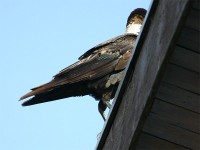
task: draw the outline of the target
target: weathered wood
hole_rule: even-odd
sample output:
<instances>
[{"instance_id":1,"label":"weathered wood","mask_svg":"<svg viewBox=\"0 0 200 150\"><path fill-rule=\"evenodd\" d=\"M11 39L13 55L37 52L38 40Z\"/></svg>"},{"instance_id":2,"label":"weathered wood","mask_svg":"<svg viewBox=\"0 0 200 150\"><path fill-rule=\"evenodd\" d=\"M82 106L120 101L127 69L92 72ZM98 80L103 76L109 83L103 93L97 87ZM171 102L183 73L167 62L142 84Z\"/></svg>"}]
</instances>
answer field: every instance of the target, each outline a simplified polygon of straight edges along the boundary
<instances>
[{"instance_id":1,"label":"weathered wood","mask_svg":"<svg viewBox=\"0 0 200 150\"><path fill-rule=\"evenodd\" d=\"M200 72L200 54L197 53L193 51L187 50L189 49L182 48L177 46L170 59L170 63L171 62L178 65L188 69L189 70L191 70L196 72Z\"/></svg>"},{"instance_id":2,"label":"weathered wood","mask_svg":"<svg viewBox=\"0 0 200 150\"><path fill-rule=\"evenodd\" d=\"M189 150L189 149L184 147L180 145L175 144L159 138L145 133L142 133L139 138L139 142L136 145L135 150Z\"/></svg>"},{"instance_id":3,"label":"weathered wood","mask_svg":"<svg viewBox=\"0 0 200 150\"><path fill-rule=\"evenodd\" d=\"M163 80L166 82L176 86L192 92L195 93L200 94L200 73L194 72L191 71L180 67L175 65L169 64L166 69Z\"/></svg>"},{"instance_id":4,"label":"weathered wood","mask_svg":"<svg viewBox=\"0 0 200 150\"><path fill-rule=\"evenodd\" d=\"M187 130L191 132L196 132L194 133L200 134L199 126L200 121L199 123L200 114L198 114L194 112L187 110L182 107L180 107L176 105L172 104L156 99L155 100L152 109L151 108L151 113L152 113L156 116L164 119L166 123L170 124L174 124L173 125ZM167 132L164 134L173 134L168 132ZM199 137L200 139L200 136Z\"/></svg>"},{"instance_id":5,"label":"weathered wood","mask_svg":"<svg viewBox=\"0 0 200 150\"><path fill-rule=\"evenodd\" d=\"M192 7L196 9L200 10L200 1L198 0L192 0Z\"/></svg>"},{"instance_id":6,"label":"weathered wood","mask_svg":"<svg viewBox=\"0 0 200 150\"><path fill-rule=\"evenodd\" d=\"M191 9L191 10L187 18L186 22L186 26L198 31L200 31L200 10L195 9Z\"/></svg>"},{"instance_id":7,"label":"weathered wood","mask_svg":"<svg viewBox=\"0 0 200 150\"><path fill-rule=\"evenodd\" d=\"M168 141L174 143L178 145L181 145L187 148L189 148L195 150L199 150L200 148L199 138L199 134L194 133L187 130L183 128L178 127L172 124L170 124L163 118L161 118L157 116L152 113L150 113L150 114L146 121L144 126L143 131L147 133Z\"/></svg>"},{"instance_id":8,"label":"weathered wood","mask_svg":"<svg viewBox=\"0 0 200 150\"><path fill-rule=\"evenodd\" d=\"M183 31L181 33L178 43L179 46L187 48L191 50L193 50L199 53L200 53L200 32L191 28L184 27Z\"/></svg>"},{"instance_id":9,"label":"weathered wood","mask_svg":"<svg viewBox=\"0 0 200 150\"><path fill-rule=\"evenodd\" d=\"M97 143L96 149L98 150L102 150L104 146L107 139L108 135L111 131L112 134L112 126L115 119L120 105L122 100L124 90L126 89L126 84L127 86L129 76L134 69L140 52L141 46L143 44L144 40L141 40L145 38L148 33L150 24L151 24L152 18L151 16L153 16L155 12L157 5L159 1L157 0L156 0L151 3L150 11L149 9L148 13L149 14L147 14L142 27L141 32L138 38L142 39L140 40L136 40L135 46L134 46L132 55L129 62L127 66L131 66L132 70L128 67L126 67L126 71L125 69L126 74L123 80L124 81L121 81L115 96L112 106L108 115L108 119L107 119L102 132L100 139Z\"/></svg>"},{"instance_id":10,"label":"weathered wood","mask_svg":"<svg viewBox=\"0 0 200 150\"><path fill-rule=\"evenodd\" d=\"M149 106L146 101L150 101L157 87L155 86L159 79L159 73L166 59L169 55L173 49L172 49L177 39L178 34L181 28L182 22L185 16L184 14L189 2L188 0L177 1L171 0L169 1L159 1L158 8L157 6L156 12L152 18L150 18L152 21L146 39L139 39L144 41L142 49L140 46L141 51L135 67L134 76L133 73L133 67L132 60L130 64L126 74L125 81L129 81L125 88L120 91L117 96L121 98L123 97L117 114L107 137L106 141L100 141L100 146L96 149L122 150L126 150L130 148L134 143L136 138L138 134L135 129L141 128L141 121L145 119L143 119L143 114L145 110L150 108L150 104ZM136 46L135 52L139 51Z\"/></svg>"},{"instance_id":11,"label":"weathered wood","mask_svg":"<svg viewBox=\"0 0 200 150\"><path fill-rule=\"evenodd\" d=\"M197 113L200 113L200 95L190 92L181 88L179 88L173 85L169 84L165 82L162 82L160 85L160 86L156 95L157 98L162 99L162 100L167 102L172 103L179 106Z\"/></svg>"}]
</instances>

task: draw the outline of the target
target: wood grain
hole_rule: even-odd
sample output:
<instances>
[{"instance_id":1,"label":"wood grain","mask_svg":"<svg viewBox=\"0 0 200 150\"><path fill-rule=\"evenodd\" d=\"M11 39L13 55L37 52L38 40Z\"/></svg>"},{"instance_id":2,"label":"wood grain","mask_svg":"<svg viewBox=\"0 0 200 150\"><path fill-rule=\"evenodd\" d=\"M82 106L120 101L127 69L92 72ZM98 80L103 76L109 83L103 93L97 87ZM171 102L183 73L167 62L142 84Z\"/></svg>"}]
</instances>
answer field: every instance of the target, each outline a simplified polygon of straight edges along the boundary
<instances>
[{"instance_id":1,"label":"wood grain","mask_svg":"<svg viewBox=\"0 0 200 150\"><path fill-rule=\"evenodd\" d=\"M167 141L181 145L187 148L195 150L199 150L200 146L199 139L199 135L195 133L188 131L183 128L178 127L172 124L167 123L165 119L154 115L152 112L146 121L144 128L144 130L145 132L155 136L158 137L159 137Z\"/></svg>"},{"instance_id":2,"label":"wood grain","mask_svg":"<svg viewBox=\"0 0 200 150\"><path fill-rule=\"evenodd\" d=\"M193 112L200 113L200 95L190 92L181 88L175 86L171 84L164 82L163 81L160 85L160 86L156 95L157 98L167 102L170 103L174 103L172 104L177 105Z\"/></svg>"},{"instance_id":3,"label":"wood grain","mask_svg":"<svg viewBox=\"0 0 200 150\"><path fill-rule=\"evenodd\" d=\"M182 146L162 139L158 137L153 136L149 134L143 132L140 136L139 141L137 144L137 150L189 150L189 149Z\"/></svg>"},{"instance_id":4,"label":"wood grain","mask_svg":"<svg viewBox=\"0 0 200 150\"><path fill-rule=\"evenodd\" d=\"M191 9L190 13L187 18L186 22L186 26L198 31L200 31L200 10L196 9Z\"/></svg>"},{"instance_id":5,"label":"wood grain","mask_svg":"<svg viewBox=\"0 0 200 150\"><path fill-rule=\"evenodd\" d=\"M200 72L200 54L190 50L177 46L174 51L170 59L170 62L174 64L178 65L189 70L196 72Z\"/></svg>"},{"instance_id":6,"label":"wood grain","mask_svg":"<svg viewBox=\"0 0 200 150\"><path fill-rule=\"evenodd\" d=\"M200 94L200 84L199 86L200 80L200 73L196 72L193 72L184 68L177 66L178 65L169 64L166 69L165 72L163 79L163 81L167 82L168 83L172 84L176 86L184 89L197 94Z\"/></svg>"},{"instance_id":7,"label":"wood grain","mask_svg":"<svg viewBox=\"0 0 200 150\"><path fill-rule=\"evenodd\" d=\"M125 89L121 89L117 97L122 97L122 100L117 112L115 119L109 131L106 141L100 141L100 147L97 147L97 149L121 150L125 150L131 148L137 136L136 128L140 128L140 121L145 118L142 117L147 105L148 110L150 105L146 104L148 100L153 97L154 91L156 91L155 83L159 80L159 74L166 59L171 52L176 41L181 26L182 20L185 16L183 14L188 3L188 0L178 1L171 0L169 1L159 1L158 6L154 15L151 19L152 21L146 38L140 40L145 40L141 49L140 47L140 54L136 64L134 74L133 73L133 64L130 63L129 68L126 74L125 80L128 84ZM137 46L135 51L137 52ZM170 20L174 20L173 22Z\"/></svg>"},{"instance_id":8,"label":"wood grain","mask_svg":"<svg viewBox=\"0 0 200 150\"><path fill-rule=\"evenodd\" d=\"M135 48L134 53L126 71L126 75L123 82L120 85L120 89L116 95L116 99L114 101L114 105L111 110L110 117L106 124L101 138L97 146L98 150L107 149L111 150L154 149L179 149L183 150L190 149L200 149L199 145L200 133L200 86L199 54L200 56L199 37L199 24L198 19L199 6L195 6L200 2L193 0L185 0L179 1L169 0L167 1L153 1L153 4L157 2L158 5L151 10L147 20L148 29L143 30L146 32L145 37L143 32Z\"/></svg>"},{"instance_id":9,"label":"wood grain","mask_svg":"<svg viewBox=\"0 0 200 150\"><path fill-rule=\"evenodd\" d=\"M196 113L178 106L171 103L169 103L156 99L155 100L152 109L151 108L151 113L152 113L156 116L164 119L166 123L171 124L180 128L182 128L191 132L193 132L199 134L200 134L199 126L199 122L200 114ZM168 132L164 134L174 134L172 133L168 133Z\"/></svg>"},{"instance_id":10,"label":"wood grain","mask_svg":"<svg viewBox=\"0 0 200 150\"><path fill-rule=\"evenodd\" d=\"M200 42L199 44L200 39L200 35L199 31L192 29L193 28L184 27L183 31L181 33L178 43L178 45L182 45L180 46L187 48L196 52L200 53Z\"/></svg>"}]
</instances>

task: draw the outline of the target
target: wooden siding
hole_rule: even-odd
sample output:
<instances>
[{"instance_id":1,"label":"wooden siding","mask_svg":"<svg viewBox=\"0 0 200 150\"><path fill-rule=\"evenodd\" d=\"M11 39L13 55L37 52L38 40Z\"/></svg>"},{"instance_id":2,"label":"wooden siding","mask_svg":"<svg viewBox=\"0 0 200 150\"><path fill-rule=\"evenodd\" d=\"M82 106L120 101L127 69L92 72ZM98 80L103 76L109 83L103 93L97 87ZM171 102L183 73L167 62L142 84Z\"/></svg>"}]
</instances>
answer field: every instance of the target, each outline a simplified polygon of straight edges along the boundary
<instances>
[{"instance_id":1,"label":"wooden siding","mask_svg":"<svg viewBox=\"0 0 200 150\"><path fill-rule=\"evenodd\" d=\"M186 0L176 1L172 0L164 1L160 1L154 0L145 23L144 28L140 36L131 61L127 68L126 75L118 90L113 106L109 115L110 116L106 123L100 139L98 142L96 149L115 150L125 150L129 149L146 150L172 150L200 149L200 26L200 1L196 0Z\"/></svg>"},{"instance_id":2,"label":"wooden siding","mask_svg":"<svg viewBox=\"0 0 200 150\"><path fill-rule=\"evenodd\" d=\"M181 149L179 150L191 149L196 150L200 149L200 42L200 11L198 7L194 3L189 13L186 21L181 31L181 33L177 43L168 63L159 87L151 110L147 117L143 128L137 143L135 146L135 149L145 150L148 149Z\"/></svg>"}]
</instances>

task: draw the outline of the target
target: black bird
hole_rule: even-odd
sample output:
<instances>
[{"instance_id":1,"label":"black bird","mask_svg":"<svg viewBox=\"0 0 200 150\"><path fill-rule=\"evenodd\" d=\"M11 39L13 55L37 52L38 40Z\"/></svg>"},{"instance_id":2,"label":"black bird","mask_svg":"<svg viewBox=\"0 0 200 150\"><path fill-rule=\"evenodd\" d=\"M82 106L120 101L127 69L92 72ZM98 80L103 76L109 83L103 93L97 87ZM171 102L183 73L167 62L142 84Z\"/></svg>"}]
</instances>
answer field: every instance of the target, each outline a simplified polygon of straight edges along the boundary
<instances>
[{"instance_id":1,"label":"black bird","mask_svg":"<svg viewBox=\"0 0 200 150\"><path fill-rule=\"evenodd\" d=\"M98 109L100 113L104 120L106 119L104 112L106 108L111 106L109 102L114 96L116 92L119 82L123 78L124 70L129 59L135 42L145 16L146 10L142 8L138 8L131 12L130 16L128 18L126 28L126 33L122 35L116 37L98 45L92 48L82 55L77 62L62 70L57 74L53 78L50 82L47 83L34 88L28 93L21 97L20 100L24 99L28 97L33 96L33 97L23 103L22 105L25 106L57 100L74 96L79 96L90 95L97 100L99 100Z\"/></svg>"}]
</instances>

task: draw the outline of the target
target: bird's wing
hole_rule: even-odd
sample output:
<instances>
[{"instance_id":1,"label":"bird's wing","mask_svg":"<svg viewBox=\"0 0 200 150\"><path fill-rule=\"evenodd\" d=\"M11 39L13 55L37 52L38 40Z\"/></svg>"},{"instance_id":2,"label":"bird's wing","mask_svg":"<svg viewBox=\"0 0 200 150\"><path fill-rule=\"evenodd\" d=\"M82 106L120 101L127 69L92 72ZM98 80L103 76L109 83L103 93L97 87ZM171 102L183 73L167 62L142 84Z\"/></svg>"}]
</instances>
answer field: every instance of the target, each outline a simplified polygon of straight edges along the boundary
<instances>
[{"instance_id":1,"label":"bird's wing","mask_svg":"<svg viewBox=\"0 0 200 150\"><path fill-rule=\"evenodd\" d=\"M129 33L128 33L116 37L106 41L90 49L82 55L79 57L79 61L67 67L62 70L57 74L54 77L60 76L70 71L75 67L81 65L79 64L84 64L84 62L91 58L95 55L99 53L99 54L105 52L110 53L119 51L122 54L126 52L127 48L127 46L132 45L128 43L130 43L130 41L133 41L133 38L136 39L137 35ZM127 38L126 39L126 40L123 39Z\"/></svg>"},{"instance_id":2,"label":"bird's wing","mask_svg":"<svg viewBox=\"0 0 200 150\"><path fill-rule=\"evenodd\" d=\"M71 84L76 83L83 81L92 80L97 79L110 73L117 70L124 69L125 65L119 65L118 63L124 64L122 60L126 57L122 57L127 51L131 51L133 46L133 42L136 37L135 35L131 34L126 34L121 36L120 36L109 41L99 45L99 46L94 47L92 51L90 50L83 55L83 57L77 62L63 70L56 75L55 75L53 80L48 83L42 85L38 87L31 89L33 90L20 98L21 99L23 99L31 96L36 95L54 90L56 88L58 88L67 84Z\"/></svg>"},{"instance_id":3,"label":"bird's wing","mask_svg":"<svg viewBox=\"0 0 200 150\"><path fill-rule=\"evenodd\" d=\"M128 36L132 37L131 36L137 37L138 36L130 33L125 33L127 34L120 35L114 38L112 38L100 44L99 44L96 46L92 48L79 57L79 60L83 59L94 53L96 53L99 49L108 45L112 43L119 43L120 46L121 42L123 39L128 37ZM108 51L112 51L116 49L111 49Z\"/></svg>"}]
</instances>

